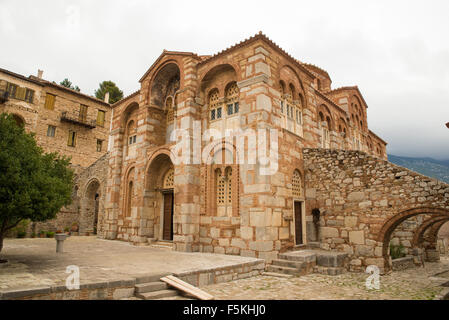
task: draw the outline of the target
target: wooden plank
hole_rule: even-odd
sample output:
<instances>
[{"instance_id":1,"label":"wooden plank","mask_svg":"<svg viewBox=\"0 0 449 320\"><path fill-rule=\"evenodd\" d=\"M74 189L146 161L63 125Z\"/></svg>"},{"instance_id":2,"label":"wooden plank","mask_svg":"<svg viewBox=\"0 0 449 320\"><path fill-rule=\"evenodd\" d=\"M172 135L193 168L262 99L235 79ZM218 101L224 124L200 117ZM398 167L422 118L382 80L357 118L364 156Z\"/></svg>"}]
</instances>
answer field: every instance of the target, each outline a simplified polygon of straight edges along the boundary
<instances>
[{"instance_id":1,"label":"wooden plank","mask_svg":"<svg viewBox=\"0 0 449 320\"><path fill-rule=\"evenodd\" d=\"M160 280L184 292L186 292L191 295L201 300L214 300L214 297L206 292L180 279L173 276L167 276L160 279Z\"/></svg>"}]
</instances>

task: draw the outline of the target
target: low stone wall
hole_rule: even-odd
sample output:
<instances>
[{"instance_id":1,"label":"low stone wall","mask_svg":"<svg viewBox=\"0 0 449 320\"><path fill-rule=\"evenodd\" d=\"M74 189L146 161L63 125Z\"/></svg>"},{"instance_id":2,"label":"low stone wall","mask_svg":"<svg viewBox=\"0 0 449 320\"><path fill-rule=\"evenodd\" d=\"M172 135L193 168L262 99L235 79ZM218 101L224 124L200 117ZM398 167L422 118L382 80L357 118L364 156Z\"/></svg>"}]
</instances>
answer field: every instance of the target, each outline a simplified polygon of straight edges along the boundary
<instances>
[{"instance_id":1,"label":"low stone wall","mask_svg":"<svg viewBox=\"0 0 449 320\"><path fill-rule=\"evenodd\" d=\"M134 295L134 287L137 279L128 279L104 282L81 284L79 290L68 290L64 285L58 286L39 287L27 289L0 291L0 300L114 300L130 297Z\"/></svg>"},{"instance_id":2,"label":"low stone wall","mask_svg":"<svg viewBox=\"0 0 449 320\"><path fill-rule=\"evenodd\" d=\"M265 260L259 259L255 261L224 267L198 270L176 274L175 276L193 285L198 287L241 279L260 275L265 269Z\"/></svg>"},{"instance_id":3,"label":"low stone wall","mask_svg":"<svg viewBox=\"0 0 449 320\"><path fill-rule=\"evenodd\" d=\"M411 256L407 257L405 257L392 260L392 267L393 271L399 271L417 267L416 266L415 263L415 258Z\"/></svg>"},{"instance_id":4,"label":"low stone wall","mask_svg":"<svg viewBox=\"0 0 449 320\"><path fill-rule=\"evenodd\" d=\"M50 286L22 289L4 291L0 291L0 300L117 300L134 296L135 283L144 283L146 278L153 275L145 275L138 277L112 281L81 284L79 290L69 290L64 286ZM231 266L196 270L174 274L174 276L193 285L198 287L256 276L261 274L265 269L265 261L260 258L254 261L230 265Z\"/></svg>"}]
</instances>

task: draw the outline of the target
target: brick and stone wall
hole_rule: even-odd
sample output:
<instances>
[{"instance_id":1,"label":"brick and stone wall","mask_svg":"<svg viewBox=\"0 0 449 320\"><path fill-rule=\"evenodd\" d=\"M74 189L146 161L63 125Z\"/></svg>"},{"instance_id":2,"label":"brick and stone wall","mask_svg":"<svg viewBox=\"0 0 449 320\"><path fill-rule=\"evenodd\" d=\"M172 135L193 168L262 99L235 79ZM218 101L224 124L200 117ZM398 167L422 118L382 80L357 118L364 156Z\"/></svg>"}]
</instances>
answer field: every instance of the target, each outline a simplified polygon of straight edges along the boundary
<instances>
[{"instance_id":1,"label":"brick and stone wall","mask_svg":"<svg viewBox=\"0 0 449 320\"><path fill-rule=\"evenodd\" d=\"M389 268L388 260L388 245L395 228L405 220L418 215L449 215L449 186L444 183L392 164L387 161L356 151L317 149L303 149L306 174L306 201L311 201L314 207L320 210L321 216L320 222L321 248L328 250L335 250L347 252L351 257L351 270L363 270L369 265L373 264L383 268Z\"/></svg>"}]
</instances>

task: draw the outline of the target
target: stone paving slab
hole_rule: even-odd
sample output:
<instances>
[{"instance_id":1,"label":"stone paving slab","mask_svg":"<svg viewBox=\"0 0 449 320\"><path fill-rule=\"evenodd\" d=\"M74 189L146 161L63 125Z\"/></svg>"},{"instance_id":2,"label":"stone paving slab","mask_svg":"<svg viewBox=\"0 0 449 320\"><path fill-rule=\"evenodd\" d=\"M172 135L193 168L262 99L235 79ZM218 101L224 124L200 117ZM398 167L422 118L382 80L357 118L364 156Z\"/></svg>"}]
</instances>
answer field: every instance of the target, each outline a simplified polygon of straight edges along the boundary
<instances>
[{"instance_id":1,"label":"stone paving slab","mask_svg":"<svg viewBox=\"0 0 449 320\"><path fill-rule=\"evenodd\" d=\"M396 271L380 277L380 290L368 290L365 284L368 274L360 273L346 273L341 275L333 276L314 274L298 277L287 278L265 275L224 283L209 285L200 288L213 295L216 299L233 300L326 300L421 300L441 299L442 295L447 294L447 288L443 287L442 275L449 275L449 256L444 256L439 263L426 263L425 268L419 267L401 271Z\"/></svg>"},{"instance_id":2,"label":"stone paving slab","mask_svg":"<svg viewBox=\"0 0 449 320\"><path fill-rule=\"evenodd\" d=\"M6 239L0 257L9 260L8 264L0 267L0 290L11 290L64 285L67 277L66 268L70 265L77 265L80 269L80 278L81 286L103 282L126 281L152 274L173 273L187 273L202 270L209 270L248 263L256 263L262 261L259 259L217 254L177 252L162 248L154 248L147 246L141 246L137 247L125 242L98 239L92 237L69 237L64 244L64 253L60 254L55 253L56 243L54 239L41 238L27 239Z\"/></svg>"}]
</instances>

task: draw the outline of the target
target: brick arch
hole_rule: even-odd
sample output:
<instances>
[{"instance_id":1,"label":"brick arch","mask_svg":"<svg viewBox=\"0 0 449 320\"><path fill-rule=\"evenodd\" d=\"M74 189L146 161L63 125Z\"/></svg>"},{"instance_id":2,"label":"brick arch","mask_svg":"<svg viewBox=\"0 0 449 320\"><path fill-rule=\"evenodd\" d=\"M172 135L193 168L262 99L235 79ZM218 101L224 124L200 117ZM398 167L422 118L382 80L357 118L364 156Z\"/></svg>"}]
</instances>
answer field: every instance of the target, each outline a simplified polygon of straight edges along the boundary
<instances>
[{"instance_id":1,"label":"brick arch","mask_svg":"<svg viewBox=\"0 0 449 320\"><path fill-rule=\"evenodd\" d=\"M205 90L207 87L208 83L221 73L232 71L233 75L232 79L221 85L218 85L217 87L220 93L224 95L225 89L228 83L233 81L237 82L241 80L240 75L240 68L235 64L231 62L227 61L225 62L217 63L210 67L206 70L201 73L198 78L200 79L199 84L196 95L207 99L208 96L206 95Z\"/></svg>"},{"instance_id":2,"label":"brick arch","mask_svg":"<svg viewBox=\"0 0 449 320\"><path fill-rule=\"evenodd\" d=\"M149 155L147 164L146 165L144 171L144 185L146 190L147 188L148 190L150 181L149 176L149 171L151 167L151 166L154 162L159 156L163 155L167 156L170 160L172 165L175 163L174 159L174 155L170 149L169 147L161 147L155 150Z\"/></svg>"},{"instance_id":3,"label":"brick arch","mask_svg":"<svg viewBox=\"0 0 449 320\"><path fill-rule=\"evenodd\" d=\"M444 215L440 216L432 217L423 222L415 231L412 242L412 247L417 247L421 245L423 240L424 235L427 230L440 222L445 222L449 221L449 217ZM436 231L438 235L439 227Z\"/></svg>"},{"instance_id":4,"label":"brick arch","mask_svg":"<svg viewBox=\"0 0 449 320\"><path fill-rule=\"evenodd\" d=\"M285 86L284 88L286 92L289 92L290 86L288 85L292 84L291 80L290 79L286 79L282 77L282 72L285 68L286 69L290 70L295 76L297 83L293 83L294 87L295 87L296 93L300 97L302 97L301 101L303 107L307 107L308 102L307 101L307 91L306 91L303 83L299 74L292 66L288 64L284 64L279 68L279 72L277 76L278 80L277 83L283 82ZM291 98L294 99L294 97Z\"/></svg>"},{"instance_id":5,"label":"brick arch","mask_svg":"<svg viewBox=\"0 0 449 320\"><path fill-rule=\"evenodd\" d=\"M412 217L422 214L438 215L439 216L443 215L449 217L449 210L441 208L423 207L419 207L403 211L391 217L384 223L377 236L377 241L382 243L382 254L384 258L385 262L385 268L388 269L390 268L388 249L391 236L395 229L404 221Z\"/></svg>"},{"instance_id":6,"label":"brick arch","mask_svg":"<svg viewBox=\"0 0 449 320\"><path fill-rule=\"evenodd\" d=\"M335 129L335 123L334 118L331 111L330 110L325 104L321 104L317 109L316 115L317 119L317 122L319 122L319 113L321 112L324 116L325 122L326 120L326 118L329 117L330 121L330 127L328 128L330 131L334 131Z\"/></svg>"},{"instance_id":7,"label":"brick arch","mask_svg":"<svg viewBox=\"0 0 449 320\"><path fill-rule=\"evenodd\" d=\"M130 118L130 116L134 111L139 109L139 105L137 102L133 101L126 106L120 116L120 126L122 130L126 130L126 126Z\"/></svg>"}]
</instances>

